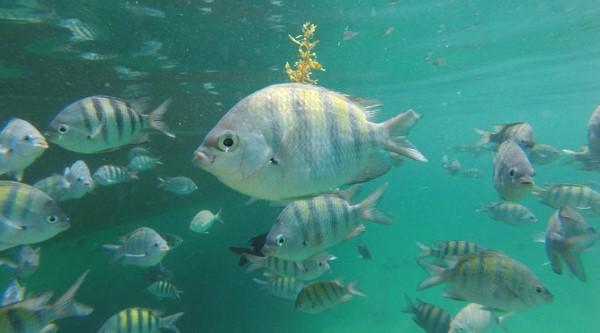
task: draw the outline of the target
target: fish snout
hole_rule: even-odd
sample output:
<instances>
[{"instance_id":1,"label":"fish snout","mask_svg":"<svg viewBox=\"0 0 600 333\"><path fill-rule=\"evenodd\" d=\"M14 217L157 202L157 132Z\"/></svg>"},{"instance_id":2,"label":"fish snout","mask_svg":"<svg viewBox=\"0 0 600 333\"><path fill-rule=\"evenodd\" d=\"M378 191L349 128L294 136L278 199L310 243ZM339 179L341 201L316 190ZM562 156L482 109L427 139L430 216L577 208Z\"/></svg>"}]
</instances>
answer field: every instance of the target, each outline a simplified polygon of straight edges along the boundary
<instances>
[{"instance_id":1,"label":"fish snout","mask_svg":"<svg viewBox=\"0 0 600 333\"><path fill-rule=\"evenodd\" d=\"M43 140L37 140L33 145L34 147L44 149L48 149L49 147L48 142L47 144L46 140L42 139Z\"/></svg>"},{"instance_id":2,"label":"fish snout","mask_svg":"<svg viewBox=\"0 0 600 333\"><path fill-rule=\"evenodd\" d=\"M193 160L192 158L192 160L193 164L199 167L201 167L209 165L213 163L214 161L214 156L212 156L207 153L200 148L194 152Z\"/></svg>"},{"instance_id":3,"label":"fish snout","mask_svg":"<svg viewBox=\"0 0 600 333\"><path fill-rule=\"evenodd\" d=\"M533 187L535 184L533 178L528 176L525 176L520 178L520 182L521 184L529 187Z\"/></svg>"}]
</instances>

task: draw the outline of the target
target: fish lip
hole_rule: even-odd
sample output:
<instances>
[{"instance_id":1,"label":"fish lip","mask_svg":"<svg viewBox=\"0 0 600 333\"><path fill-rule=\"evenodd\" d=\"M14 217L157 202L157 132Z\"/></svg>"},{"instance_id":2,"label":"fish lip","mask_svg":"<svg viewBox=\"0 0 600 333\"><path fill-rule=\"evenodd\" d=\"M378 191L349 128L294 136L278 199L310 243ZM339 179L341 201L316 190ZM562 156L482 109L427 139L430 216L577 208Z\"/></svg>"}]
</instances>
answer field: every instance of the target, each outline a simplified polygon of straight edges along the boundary
<instances>
[{"instance_id":1,"label":"fish lip","mask_svg":"<svg viewBox=\"0 0 600 333\"><path fill-rule=\"evenodd\" d=\"M33 146L37 148L48 149L49 147L48 143L45 141L40 141L33 144Z\"/></svg>"},{"instance_id":2,"label":"fish lip","mask_svg":"<svg viewBox=\"0 0 600 333\"><path fill-rule=\"evenodd\" d=\"M202 167L213 164L214 162L215 157L210 155L199 149L194 152L194 155L192 161L193 164L199 167Z\"/></svg>"},{"instance_id":3,"label":"fish lip","mask_svg":"<svg viewBox=\"0 0 600 333\"><path fill-rule=\"evenodd\" d=\"M529 179L523 179L525 180L521 180L521 184L524 185L528 186L532 186L534 185L534 181Z\"/></svg>"}]
</instances>

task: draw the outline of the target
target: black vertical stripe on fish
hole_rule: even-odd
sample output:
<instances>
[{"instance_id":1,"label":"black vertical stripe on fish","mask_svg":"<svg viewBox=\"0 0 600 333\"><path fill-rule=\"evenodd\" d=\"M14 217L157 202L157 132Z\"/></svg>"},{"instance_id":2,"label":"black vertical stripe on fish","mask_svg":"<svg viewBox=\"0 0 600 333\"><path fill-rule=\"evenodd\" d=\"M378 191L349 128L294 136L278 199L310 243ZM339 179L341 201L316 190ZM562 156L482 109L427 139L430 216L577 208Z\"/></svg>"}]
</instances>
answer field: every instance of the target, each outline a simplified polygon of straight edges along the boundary
<instances>
[{"instance_id":1,"label":"black vertical stripe on fish","mask_svg":"<svg viewBox=\"0 0 600 333\"><path fill-rule=\"evenodd\" d=\"M315 242L315 244L319 245L323 244L324 234L323 230L325 226L322 220L320 221L315 203L316 199L308 200L308 207L309 215L308 219L309 223L312 227L313 234Z\"/></svg>"},{"instance_id":2,"label":"black vertical stripe on fish","mask_svg":"<svg viewBox=\"0 0 600 333\"><path fill-rule=\"evenodd\" d=\"M350 221L351 219L350 214L349 207L346 203L341 203L341 200L336 200L336 202L340 207L342 211L342 216L344 223L345 228L344 229L345 232L348 233L352 231L350 227Z\"/></svg>"},{"instance_id":3,"label":"black vertical stripe on fish","mask_svg":"<svg viewBox=\"0 0 600 333\"><path fill-rule=\"evenodd\" d=\"M324 101L325 118L326 126L329 136L329 147L331 148L334 161L336 169L342 165L342 161L341 158L342 156L340 139L339 126L336 115L336 111L332 103L330 94L326 93L325 94L323 90L319 90L320 99Z\"/></svg>"},{"instance_id":4,"label":"black vertical stripe on fish","mask_svg":"<svg viewBox=\"0 0 600 333\"><path fill-rule=\"evenodd\" d=\"M327 211L327 213L331 218L331 229L332 235L336 240L338 236L338 226L339 220L337 219L337 215L333 204L331 196L325 196L324 199Z\"/></svg>"},{"instance_id":5,"label":"black vertical stripe on fish","mask_svg":"<svg viewBox=\"0 0 600 333\"><path fill-rule=\"evenodd\" d=\"M91 135L93 133L92 122L90 118L90 116L87 109L85 108L85 104L84 104L80 102L80 109L83 120L84 125L87 133L89 133Z\"/></svg>"},{"instance_id":6,"label":"black vertical stripe on fish","mask_svg":"<svg viewBox=\"0 0 600 333\"><path fill-rule=\"evenodd\" d=\"M357 121L358 121L354 112L352 112L350 102L346 101L349 114L348 120L350 123L351 135L353 142L353 153L357 163L360 161L361 138L361 135L359 129L357 126Z\"/></svg>"},{"instance_id":7,"label":"black vertical stripe on fish","mask_svg":"<svg viewBox=\"0 0 600 333\"><path fill-rule=\"evenodd\" d=\"M452 243L454 246L452 246L452 254L453 256L457 256L458 254L458 244L459 243L456 242Z\"/></svg>"},{"instance_id":8,"label":"black vertical stripe on fish","mask_svg":"<svg viewBox=\"0 0 600 333\"><path fill-rule=\"evenodd\" d=\"M477 287L478 285L477 290L482 290L483 285L486 271L485 269L485 265L484 256L480 254L480 255L477 256L478 260L477 261L478 268Z\"/></svg>"},{"instance_id":9,"label":"black vertical stripe on fish","mask_svg":"<svg viewBox=\"0 0 600 333\"><path fill-rule=\"evenodd\" d=\"M270 123L271 127L272 139L272 149L275 154L278 154L281 143L282 137L282 130L280 122L280 115L276 111L276 106L272 98L267 98L267 104L266 109Z\"/></svg>"},{"instance_id":10,"label":"black vertical stripe on fish","mask_svg":"<svg viewBox=\"0 0 600 333\"><path fill-rule=\"evenodd\" d=\"M6 218L10 219L12 216L14 207L15 207L18 194L20 186L17 186L13 185L12 187L11 185L7 196L5 200L4 199L2 203L3 205L3 216Z\"/></svg>"},{"instance_id":11,"label":"black vertical stripe on fish","mask_svg":"<svg viewBox=\"0 0 600 333\"><path fill-rule=\"evenodd\" d=\"M20 218L25 221L29 215L32 211L32 208L35 207L37 195L34 195L38 193L30 190L26 192L25 201L24 199L23 207L26 207L26 209L22 209Z\"/></svg>"},{"instance_id":12,"label":"black vertical stripe on fish","mask_svg":"<svg viewBox=\"0 0 600 333\"><path fill-rule=\"evenodd\" d=\"M302 236L305 241L307 240L307 229L306 231L304 220L303 221L302 215L298 206L298 202L293 202L291 205L293 213L296 223L300 230L300 232Z\"/></svg>"},{"instance_id":13,"label":"black vertical stripe on fish","mask_svg":"<svg viewBox=\"0 0 600 333\"><path fill-rule=\"evenodd\" d=\"M289 262L288 260L282 260L283 270L283 272L287 273L288 272L288 268Z\"/></svg>"},{"instance_id":14,"label":"black vertical stripe on fish","mask_svg":"<svg viewBox=\"0 0 600 333\"><path fill-rule=\"evenodd\" d=\"M319 287L318 289L319 284L315 284L317 285L313 285L313 288L310 288L313 290L315 298L318 304L322 307L323 307L326 305L325 301L322 297L321 293L319 291Z\"/></svg>"},{"instance_id":15,"label":"black vertical stripe on fish","mask_svg":"<svg viewBox=\"0 0 600 333\"><path fill-rule=\"evenodd\" d=\"M130 127L130 135L133 136L136 134L137 128L139 124L138 123L139 120L136 112L132 110L129 106L127 106L126 110L129 119Z\"/></svg>"},{"instance_id":16,"label":"black vertical stripe on fish","mask_svg":"<svg viewBox=\"0 0 600 333\"><path fill-rule=\"evenodd\" d=\"M331 293L330 284L331 283L321 283L317 285L321 290L321 294L322 294L324 298L327 303L325 304L333 304L335 303L335 299L333 294Z\"/></svg>"},{"instance_id":17,"label":"black vertical stripe on fish","mask_svg":"<svg viewBox=\"0 0 600 333\"><path fill-rule=\"evenodd\" d=\"M101 101L97 98L92 98L92 103L95 114L98 120L97 126L99 126L101 130L97 134L101 136L104 142L108 144L108 140L107 121L108 121L106 111L102 106ZM96 132L99 129L95 129Z\"/></svg>"},{"instance_id":18,"label":"black vertical stripe on fish","mask_svg":"<svg viewBox=\"0 0 600 333\"><path fill-rule=\"evenodd\" d=\"M123 114L125 111L121 107L125 105L123 103L119 103L116 99L108 98L109 102L114 111L115 119L117 130L117 137L119 141L121 141L123 137L124 127L124 123Z\"/></svg>"},{"instance_id":19,"label":"black vertical stripe on fish","mask_svg":"<svg viewBox=\"0 0 600 333\"><path fill-rule=\"evenodd\" d=\"M297 132L299 136L300 147L302 147L301 154L311 174L315 171L313 167L313 150L311 136L311 125L308 118L308 113L301 95L299 95L297 89L291 89L292 103L292 113L297 123Z\"/></svg>"},{"instance_id":20,"label":"black vertical stripe on fish","mask_svg":"<svg viewBox=\"0 0 600 333\"><path fill-rule=\"evenodd\" d=\"M128 309L126 312L125 321L125 332L132 332L131 317L131 312L135 310L132 309Z\"/></svg>"}]
</instances>

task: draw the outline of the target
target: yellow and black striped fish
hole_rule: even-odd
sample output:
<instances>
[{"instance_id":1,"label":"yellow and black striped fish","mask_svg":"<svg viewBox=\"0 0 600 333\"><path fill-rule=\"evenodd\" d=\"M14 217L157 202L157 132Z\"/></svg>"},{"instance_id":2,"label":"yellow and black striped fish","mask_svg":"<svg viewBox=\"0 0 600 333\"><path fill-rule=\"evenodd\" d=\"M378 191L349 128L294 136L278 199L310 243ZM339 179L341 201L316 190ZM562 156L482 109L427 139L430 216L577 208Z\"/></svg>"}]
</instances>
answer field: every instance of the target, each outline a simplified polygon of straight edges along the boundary
<instances>
[{"instance_id":1,"label":"yellow and black striped fish","mask_svg":"<svg viewBox=\"0 0 600 333\"><path fill-rule=\"evenodd\" d=\"M434 305L421 301L418 298L416 304L405 294L407 305L403 312L414 314L413 319L415 323L421 327L428 333L448 333L452 316L444 309Z\"/></svg>"},{"instance_id":2,"label":"yellow and black striped fish","mask_svg":"<svg viewBox=\"0 0 600 333\"><path fill-rule=\"evenodd\" d=\"M526 207L520 204L512 202L502 201L504 202L495 202L484 205L477 212L484 212L489 215L489 217L497 221L503 222L512 225L521 225L533 223L537 223L538 220L534 214Z\"/></svg>"},{"instance_id":3,"label":"yellow and black striped fish","mask_svg":"<svg viewBox=\"0 0 600 333\"><path fill-rule=\"evenodd\" d=\"M255 278L253 280L272 295L279 297L284 299L295 300L300 292L304 286L304 282L298 280L292 277L282 276L275 275L265 271L264 275L267 280L263 280Z\"/></svg>"},{"instance_id":4,"label":"yellow and black striped fish","mask_svg":"<svg viewBox=\"0 0 600 333\"><path fill-rule=\"evenodd\" d=\"M572 208L592 211L596 214L600 214L600 193L589 187L581 184L560 183L558 184L547 184L542 188L537 188L531 193L534 195L540 197L542 203L557 209L563 206Z\"/></svg>"},{"instance_id":5,"label":"yellow and black striped fish","mask_svg":"<svg viewBox=\"0 0 600 333\"><path fill-rule=\"evenodd\" d=\"M146 132L150 129L155 129L171 137L175 137L169 131L162 119L167 110L170 100L166 100L155 110L147 115L137 111L126 101L112 97L100 96L93 96L81 99L67 106L52 120L46 133L50 141L68 150L80 153L95 153L113 150L127 144L143 142L148 140Z\"/></svg>"},{"instance_id":6,"label":"yellow and black striped fish","mask_svg":"<svg viewBox=\"0 0 600 333\"><path fill-rule=\"evenodd\" d=\"M180 295L184 292L177 289L175 285L174 285L168 281L164 280L153 282L148 288L149 291L160 300L164 298L180 299Z\"/></svg>"},{"instance_id":7,"label":"yellow and black striped fish","mask_svg":"<svg viewBox=\"0 0 600 333\"><path fill-rule=\"evenodd\" d=\"M241 255L250 263L247 272L253 271L257 269L264 268L275 275L291 277L300 280L312 280L317 278L326 272L330 269L329 261L336 259L336 257L327 253L321 253L303 261L291 261L272 256L258 256L247 253Z\"/></svg>"},{"instance_id":8,"label":"yellow and black striped fish","mask_svg":"<svg viewBox=\"0 0 600 333\"><path fill-rule=\"evenodd\" d=\"M346 302L350 300L355 296L366 296L364 293L357 289L358 280L344 285L340 280L330 280L328 281L323 281L315 282L304 287L297 297L295 304L295 308L301 312L310 313L318 313L326 310L340 303Z\"/></svg>"},{"instance_id":9,"label":"yellow and black striped fish","mask_svg":"<svg viewBox=\"0 0 600 333\"><path fill-rule=\"evenodd\" d=\"M485 249L475 242L463 240L448 240L444 241L437 241L435 246L431 247L425 245L417 241L417 246L420 248L421 252L417 257L419 259L432 256L443 259L454 258L465 255L485 251Z\"/></svg>"},{"instance_id":10,"label":"yellow and black striped fish","mask_svg":"<svg viewBox=\"0 0 600 333\"><path fill-rule=\"evenodd\" d=\"M156 311L143 308L136 307L123 310L109 318L103 325L97 333L159 333L161 328L172 330L174 332L179 332L178 328L174 324L184 313L177 313L167 317L161 318Z\"/></svg>"}]
</instances>

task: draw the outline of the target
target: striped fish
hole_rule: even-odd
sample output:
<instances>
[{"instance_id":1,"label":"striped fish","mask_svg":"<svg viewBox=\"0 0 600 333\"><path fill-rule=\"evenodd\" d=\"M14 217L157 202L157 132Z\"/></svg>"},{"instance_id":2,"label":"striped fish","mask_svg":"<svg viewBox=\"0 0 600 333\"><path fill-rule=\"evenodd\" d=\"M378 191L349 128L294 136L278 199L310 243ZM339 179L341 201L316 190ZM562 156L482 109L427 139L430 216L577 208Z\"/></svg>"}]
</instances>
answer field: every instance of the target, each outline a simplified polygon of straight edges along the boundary
<instances>
[{"instance_id":1,"label":"striped fish","mask_svg":"<svg viewBox=\"0 0 600 333\"><path fill-rule=\"evenodd\" d=\"M561 184L547 184L542 188L537 188L531 193L534 195L540 197L542 203L557 209L563 206L584 210L591 210L596 214L600 214L600 193L587 186L579 184L559 183Z\"/></svg>"},{"instance_id":2,"label":"striped fish","mask_svg":"<svg viewBox=\"0 0 600 333\"><path fill-rule=\"evenodd\" d=\"M264 275L267 279L266 281L256 278L252 279L270 294L277 297L290 300L295 300L300 292L304 286L304 282L298 280L292 277L279 276L272 274L268 272L265 272Z\"/></svg>"},{"instance_id":3,"label":"striped fish","mask_svg":"<svg viewBox=\"0 0 600 333\"><path fill-rule=\"evenodd\" d=\"M418 263L432 275L420 283L416 289L421 290L446 282L450 287L445 291L444 296L454 299L459 299L483 305L491 309L509 312L529 308L541 304L552 302L553 297L551 293L527 267L512 258L497 252L481 252L460 257L454 266L445 268L421 261Z\"/></svg>"},{"instance_id":4,"label":"striped fish","mask_svg":"<svg viewBox=\"0 0 600 333\"><path fill-rule=\"evenodd\" d=\"M475 128L475 130L481 137L476 146L483 146L491 143L497 146L508 140L513 140L523 148L532 148L535 144L535 140L534 131L531 125L525 122L517 122L509 124L496 125L493 132L488 132Z\"/></svg>"},{"instance_id":5,"label":"striped fish","mask_svg":"<svg viewBox=\"0 0 600 333\"><path fill-rule=\"evenodd\" d=\"M422 252L416 257L420 259L432 256L442 259L452 259L469 254L482 252L486 250L476 243L471 241L459 240L448 240L444 241L437 241L435 247L430 247L418 242L416 244Z\"/></svg>"},{"instance_id":6,"label":"striped fish","mask_svg":"<svg viewBox=\"0 0 600 333\"><path fill-rule=\"evenodd\" d=\"M412 110L402 113L382 123L372 123L374 104L366 106L364 102L321 87L307 84L290 83L269 86L243 99L227 113L209 133L195 152L194 159L196 165L214 175L227 186L255 198L270 200L281 200L312 196L324 193L342 185L365 182L383 175L404 156L420 161L427 160L407 139L408 132L422 116Z\"/></svg>"},{"instance_id":7,"label":"striped fish","mask_svg":"<svg viewBox=\"0 0 600 333\"><path fill-rule=\"evenodd\" d=\"M356 204L352 204L336 195L324 195L305 200L294 201L287 205L278 217L276 222L272 227L267 236L265 244L262 250L263 254L287 260L302 261L324 251L328 248L346 240L356 237L366 230L364 225L360 223L361 219L373 222L385 224L391 223L391 219L380 212L376 208L387 186L387 183L377 189L363 201Z\"/></svg>"},{"instance_id":8,"label":"striped fish","mask_svg":"<svg viewBox=\"0 0 600 333\"><path fill-rule=\"evenodd\" d=\"M494 169L493 179L494 181L494 187L502 199L514 201L520 199L523 195L531 190L534 185L534 178L536 174L523 150L515 141L510 140L502 143L498 148L498 152L495 156L493 165Z\"/></svg>"},{"instance_id":9,"label":"striped fish","mask_svg":"<svg viewBox=\"0 0 600 333\"><path fill-rule=\"evenodd\" d=\"M242 255L250 262L247 272L249 272L263 268L272 273L279 276L291 277L300 280L312 280L318 278L330 269L329 261L337 258L329 253L321 253L303 261L290 261L271 256L266 256L262 257L246 253Z\"/></svg>"},{"instance_id":10,"label":"striped fish","mask_svg":"<svg viewBox=\"0 0 600 333\"><path fill-rule=\"evenodd\" d=\"M515 226L533 223L537 223L538 219L536 217L528 208L520 204L509 202L494 202L482 206L478 211L488 213L489 217L497 221L503 222Z\"/></svg>"},{"instance_id":11,"label":"striped fish","mask_svg":"<svg viewBox=\"0 0 600 333\"><path fill-rule=\"evenodd\" d=\"M21 302L2 307L0 307L0 332L5 333L47 333L52 332L53 327L52 322L63 318L86 316L93 312L93 308L79 303L75 302L73 298L87 275L87 271L53 304L48 304L52 296L52 292L48 292L36 297L27 299Z\"/></svg>"},{"instance_id":12,"label":"striped fish","mask_svg":"<svg viewBox=\"0 0 600 333\"><path fill-rule=\"evenodd\" d=\"M98 35L95 30L91 25L87 24L76 18L69 18L61 20L58 24L59 26L69 30L71 33L71 40L75 42L88 41L95 41Z\"/></svg>"},{"instance_id":13,"label":"striped fish","mask_svg":"<svg viewBox=\"0 0 600 333\"><path fill-rule=\"evenodd\" d=\"M43 192L36 188L26 184L9 181L0 181L0 250L6 249L20 245L38 243L53 237L69 228L69 219L61 210L53 199Z\"/></svg>"},{"instance_id":14,"label":"striped fish","mask_svg":"<svg viewBox=\"0 0 600 333\"><path fill-rule=\"evenodd\" d=\"M407 305L403 312L414 314L413 318L414 322L422 328L428 333L448 333L452 317L446 310L431 304L422 301L417 299L416 305L406 294L405 296Z\"/></svg>"},{"instance_id":15,"label":"striped fish","mask_svg":"<svg viewBox=\"0 0 600 333\"><path fill-rule=\"evenodd\" d=\"M143 267L148 267L158 265L170 249L165 239L153 229L146 227L140 227L129 234L120 238L121 245L103 245L102 247L113 254L112 262L121 259L124 265L131 265Z\"/></svg>"},{"instance_id":16,"label":"striped fish","mask_svg":"<svg viewBox=\"0 0 600 333\"><path fill-rule=\"evenodd\" d=\"M339 280L330 280L328 281L321 281L312 283L304 287L299 294L295 303L295 308L301 312L310 313L319 313L328 309L338 304L346 302L350 300L355 296L359 296L366 297L366 295L357 288L358 280L345 285Z\"/></svg>"},{"instance_id":17,"label":"striped fish","mask_svg":"<svg viewBox=\"0 0 600 333\"><path fill-rule=\"evenodd\" d=\"M0 175L8 173L20 181L23 175L23 170L39 158L48 147L46 140L42 134L31 124L25 120L14 118L6 123L0 132Z\"/></svg>"},{"instance_id":18,"label":"striped fish","mask_svg":"<svg viewBox=\"0 0 600 333\"><path fill-rule=\"evenodd\" d=\"M184 313L178 313L165 317L160 318L160 313L156 311L143 308L135 307L122 310L108 319L102 326L97 333L159 333L163 328L179 333L179 329L175 325L176 322Z\"/></svg>"},{"instance_id":19,"label":"striped fish","mask_svg":"<svg viewBox=\"0 0 600 333\"><path fill-rule=\"evenodd\" d=\"M159 159L148 155L137 155L130 159L128 165L128 169L132 171L145 171L150 170L154 168L159 165L163 164Z\"/></svg>"},{"instance_id":20,"label":"striped fish","mask_svg":"<svg viewBox=\"0 0 600 333\"><path fill-rule=\"evenodd\" d=\"M41 190L50 196L55 200L59 202L74 199L78 199L82 197L86 194L92 191L95 185L89 169L86 163L80 160L75 162L72 166L66 167L62 175L56 174L42 179L34 184L33 186Z\"/></svg>"},{"instance_id":21,"label":"striped fish","mask_svg":"<svg viewBox=\"0 0 600 333\"><path fill-rule=\"evenodd\" d=\"M104 186L108 186L139 179L136 172L128 170L128 168L119 166L111 165L104 165L99 168L94 172L93 177L94 182L100 185Z\"/></svg>"},{"instance_id":22,"label":"striped fish","mask_svg":"<svg viewBox=\"0 0 600 333\"><path fill-rule=\"evenodd\" d=\"M162 119L167 110L170 100L165 101L155 110L148 114L139 113L130 104L117 98L101 96L94 96L81 99L69 105L57 114L49 125L49 129L46 133L50 141L68 150L80 153L95 153L114 150L124 145L148 141L147 130L155 129L171 137L175 137L169 131Z\"/></svg>"},{"instance_id":23,"label":"striped fish","mask_svg":"<svg viewBox=\"0 0 600 333\"><path fill-rule=\"evenodd\" d=\"M157 281L151 284L148 289L152 294L160 300L167 298L180 300L180 295L184 292L177 289L175 285L165 280L160 280L162 281Z\"/></svg>"}]
</instances>

